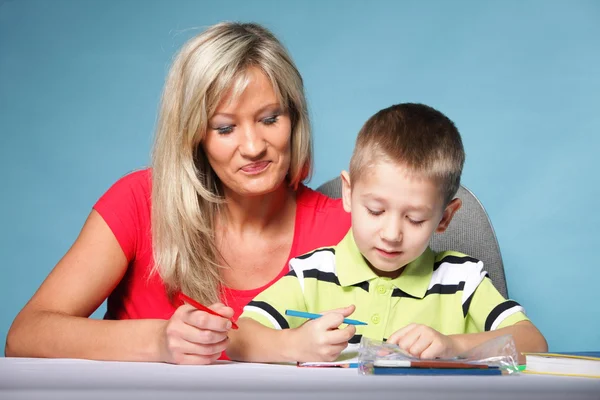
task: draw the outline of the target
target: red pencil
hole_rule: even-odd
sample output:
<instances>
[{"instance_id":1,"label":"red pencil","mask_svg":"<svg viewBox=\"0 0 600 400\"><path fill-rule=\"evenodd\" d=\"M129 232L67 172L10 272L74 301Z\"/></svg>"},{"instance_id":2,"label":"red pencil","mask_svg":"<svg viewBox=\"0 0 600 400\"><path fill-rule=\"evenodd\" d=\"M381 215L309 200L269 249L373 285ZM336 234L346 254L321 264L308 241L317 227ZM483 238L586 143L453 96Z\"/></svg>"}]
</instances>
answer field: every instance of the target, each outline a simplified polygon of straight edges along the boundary
<instances>
[{"instance_id":1,"label":"red pencil","mask_svg":"<svg viewBox=\"0 0 600 400\"><path fill-rule=\"evenodd\" d=\"M226 318L225 317L209 308L205 306L194 300L188 296L180 292L179 296L180 300L189 304L193 306L199 310L204 311L210 314L224 318ZM238 327L236 323L232 320L230 320L232 324L232 328L234 329L238 329Z\"/></svg>"}]
</instances>

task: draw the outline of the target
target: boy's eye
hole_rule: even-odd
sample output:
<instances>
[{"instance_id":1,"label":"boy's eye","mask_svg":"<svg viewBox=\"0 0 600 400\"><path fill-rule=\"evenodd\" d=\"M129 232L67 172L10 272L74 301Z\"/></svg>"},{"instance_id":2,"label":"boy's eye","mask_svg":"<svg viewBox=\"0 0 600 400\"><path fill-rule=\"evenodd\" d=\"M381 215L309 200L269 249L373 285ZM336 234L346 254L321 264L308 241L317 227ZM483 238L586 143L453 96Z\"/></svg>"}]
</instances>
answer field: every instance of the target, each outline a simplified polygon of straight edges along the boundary
<instances>
[{"instance_id":1,"label":"boy's eye","mask_svg":"<svg viewBox=\"0 0 600 400\"><path fill-rule=\"evenodd\" d=\"M262 120L263 124L267 125L271 125L276 123L278 121L279 115L276 114L276 115L271 116L266 118Z\"/></svg>"},{"instance_id":2,"label":"boy's eye","mask_svg":"<svg viewBox=\"0 0 600 400\"><path fill-rule=\"evenodd\" d=\"M369 209L367 206L366 208L369 214L376 216L378 216L382 214L384 212L382 211Z\"/></svg>"},{"instance_id":3,"label":"boy's eye","mask_svg":"<svg viewBox=\"0 0 600 400\"><path fill-rule=\"evenodd\" d=\"M216 131L220 134L228 134L232 132L234 126L232 125L228 125L230 126L224 126L213 128Z\"/></svg>"},{"instance_id":4,"label":"boy's eye","mask_svg":"<svg viewBox=\"0 0 600 400\"><path fill-rule=\"evenodd\" d=\"M412 218L407 217L407 218L412 225L418 226L422 225L425 221L423 220L419 221L411 219Z\"/></svg>"}]
</instances>

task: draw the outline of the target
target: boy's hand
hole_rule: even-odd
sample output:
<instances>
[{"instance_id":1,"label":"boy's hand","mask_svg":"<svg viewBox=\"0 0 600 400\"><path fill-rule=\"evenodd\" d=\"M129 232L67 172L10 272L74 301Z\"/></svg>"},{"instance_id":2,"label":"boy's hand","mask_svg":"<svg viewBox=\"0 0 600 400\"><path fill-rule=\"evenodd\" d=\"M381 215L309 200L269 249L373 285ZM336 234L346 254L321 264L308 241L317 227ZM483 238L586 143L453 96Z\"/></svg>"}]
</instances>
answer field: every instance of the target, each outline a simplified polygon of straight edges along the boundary
<instances>
[{"instance_id":1,"label":"boy's hand","mask_svg":"<svg viewBox=\"0 0 600 400\"><path fill-rule=\"evenodd\" d=\"M453 339L449 336L444 335L432 328L425 325L417 324L410 324L397 331L388 338L387 343L397 344L402 349L408 352L410 355L424 359L432 359L437 357L444 358L450 358L455 356L458 352L457 345Z\"/></svg>"},{"instance_id":2,"label":"boy's hand","mask_svg":"<svg viewBox=\"0 0 600 400\"><path fill-rule=\"evenodd\" d=\"M298 328L294 329L294 336L292 340L296 355L297 361L302 362L322 361L327 362L334 361L347 346L350 339L354 336L356 329L353 325L349 325L342 329L337 328L343 323L343 319L351 315L355 309L354 304L350 306L325 312L323 316L313 320L308 321Z\"/></svg>"}]
</instances>

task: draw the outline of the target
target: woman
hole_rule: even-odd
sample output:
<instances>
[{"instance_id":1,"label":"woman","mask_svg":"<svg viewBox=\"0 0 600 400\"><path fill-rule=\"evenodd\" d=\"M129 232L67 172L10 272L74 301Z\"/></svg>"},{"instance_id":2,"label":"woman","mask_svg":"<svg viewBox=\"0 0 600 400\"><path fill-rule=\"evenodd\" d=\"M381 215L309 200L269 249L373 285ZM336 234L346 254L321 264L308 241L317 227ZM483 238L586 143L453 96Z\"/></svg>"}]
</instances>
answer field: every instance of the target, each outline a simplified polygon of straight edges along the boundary
<instances>
[{"instance_id":1,"label":"woman","mask_svg":"<svg viewBox=\"0 0 600 400\"><path fill-rule=\"evenodd\" d=\"M305 187L302 183L310 174L312 161L311 138L301 76L283 46L267 29L254 24L220 23L186 42L173 62L164 88L151 169L134 172L117 181L95 204L78 238L14 321L7 337L6 356L89 358L103 360L157 361L186 364L208 364L220 357L228 343L229 318L236 319L246 303L288 271L287 260L317 247L336 244L344 235L351 223L339 200L332 200ZM210 315L178 300L180 291L198 300L223 316ZM108 297L106 320L94 320L87 318Z\"/></svg>"}]
</instances>

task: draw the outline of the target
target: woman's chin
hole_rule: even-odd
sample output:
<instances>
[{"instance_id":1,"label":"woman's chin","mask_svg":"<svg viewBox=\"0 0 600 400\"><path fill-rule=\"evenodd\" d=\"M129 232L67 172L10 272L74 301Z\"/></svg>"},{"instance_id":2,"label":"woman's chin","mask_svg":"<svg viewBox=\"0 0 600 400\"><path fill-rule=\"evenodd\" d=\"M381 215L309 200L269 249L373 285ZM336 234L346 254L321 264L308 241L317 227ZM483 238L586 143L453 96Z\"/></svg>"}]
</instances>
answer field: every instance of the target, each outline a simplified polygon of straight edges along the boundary
<instances>
[{"instance_id":1,"label":"woman's chin","mask_svg":"<svg viewBox=\"0 0 600 400\"><path fill-rule=\"evenodd\" d=\"M261 179L243 182L238 185L235 191L238 195L243 196L251 197L262 196L270 194L275 192L285 187L285 178L279 180L271 179Z\"/></svg>"}]
</instances>

